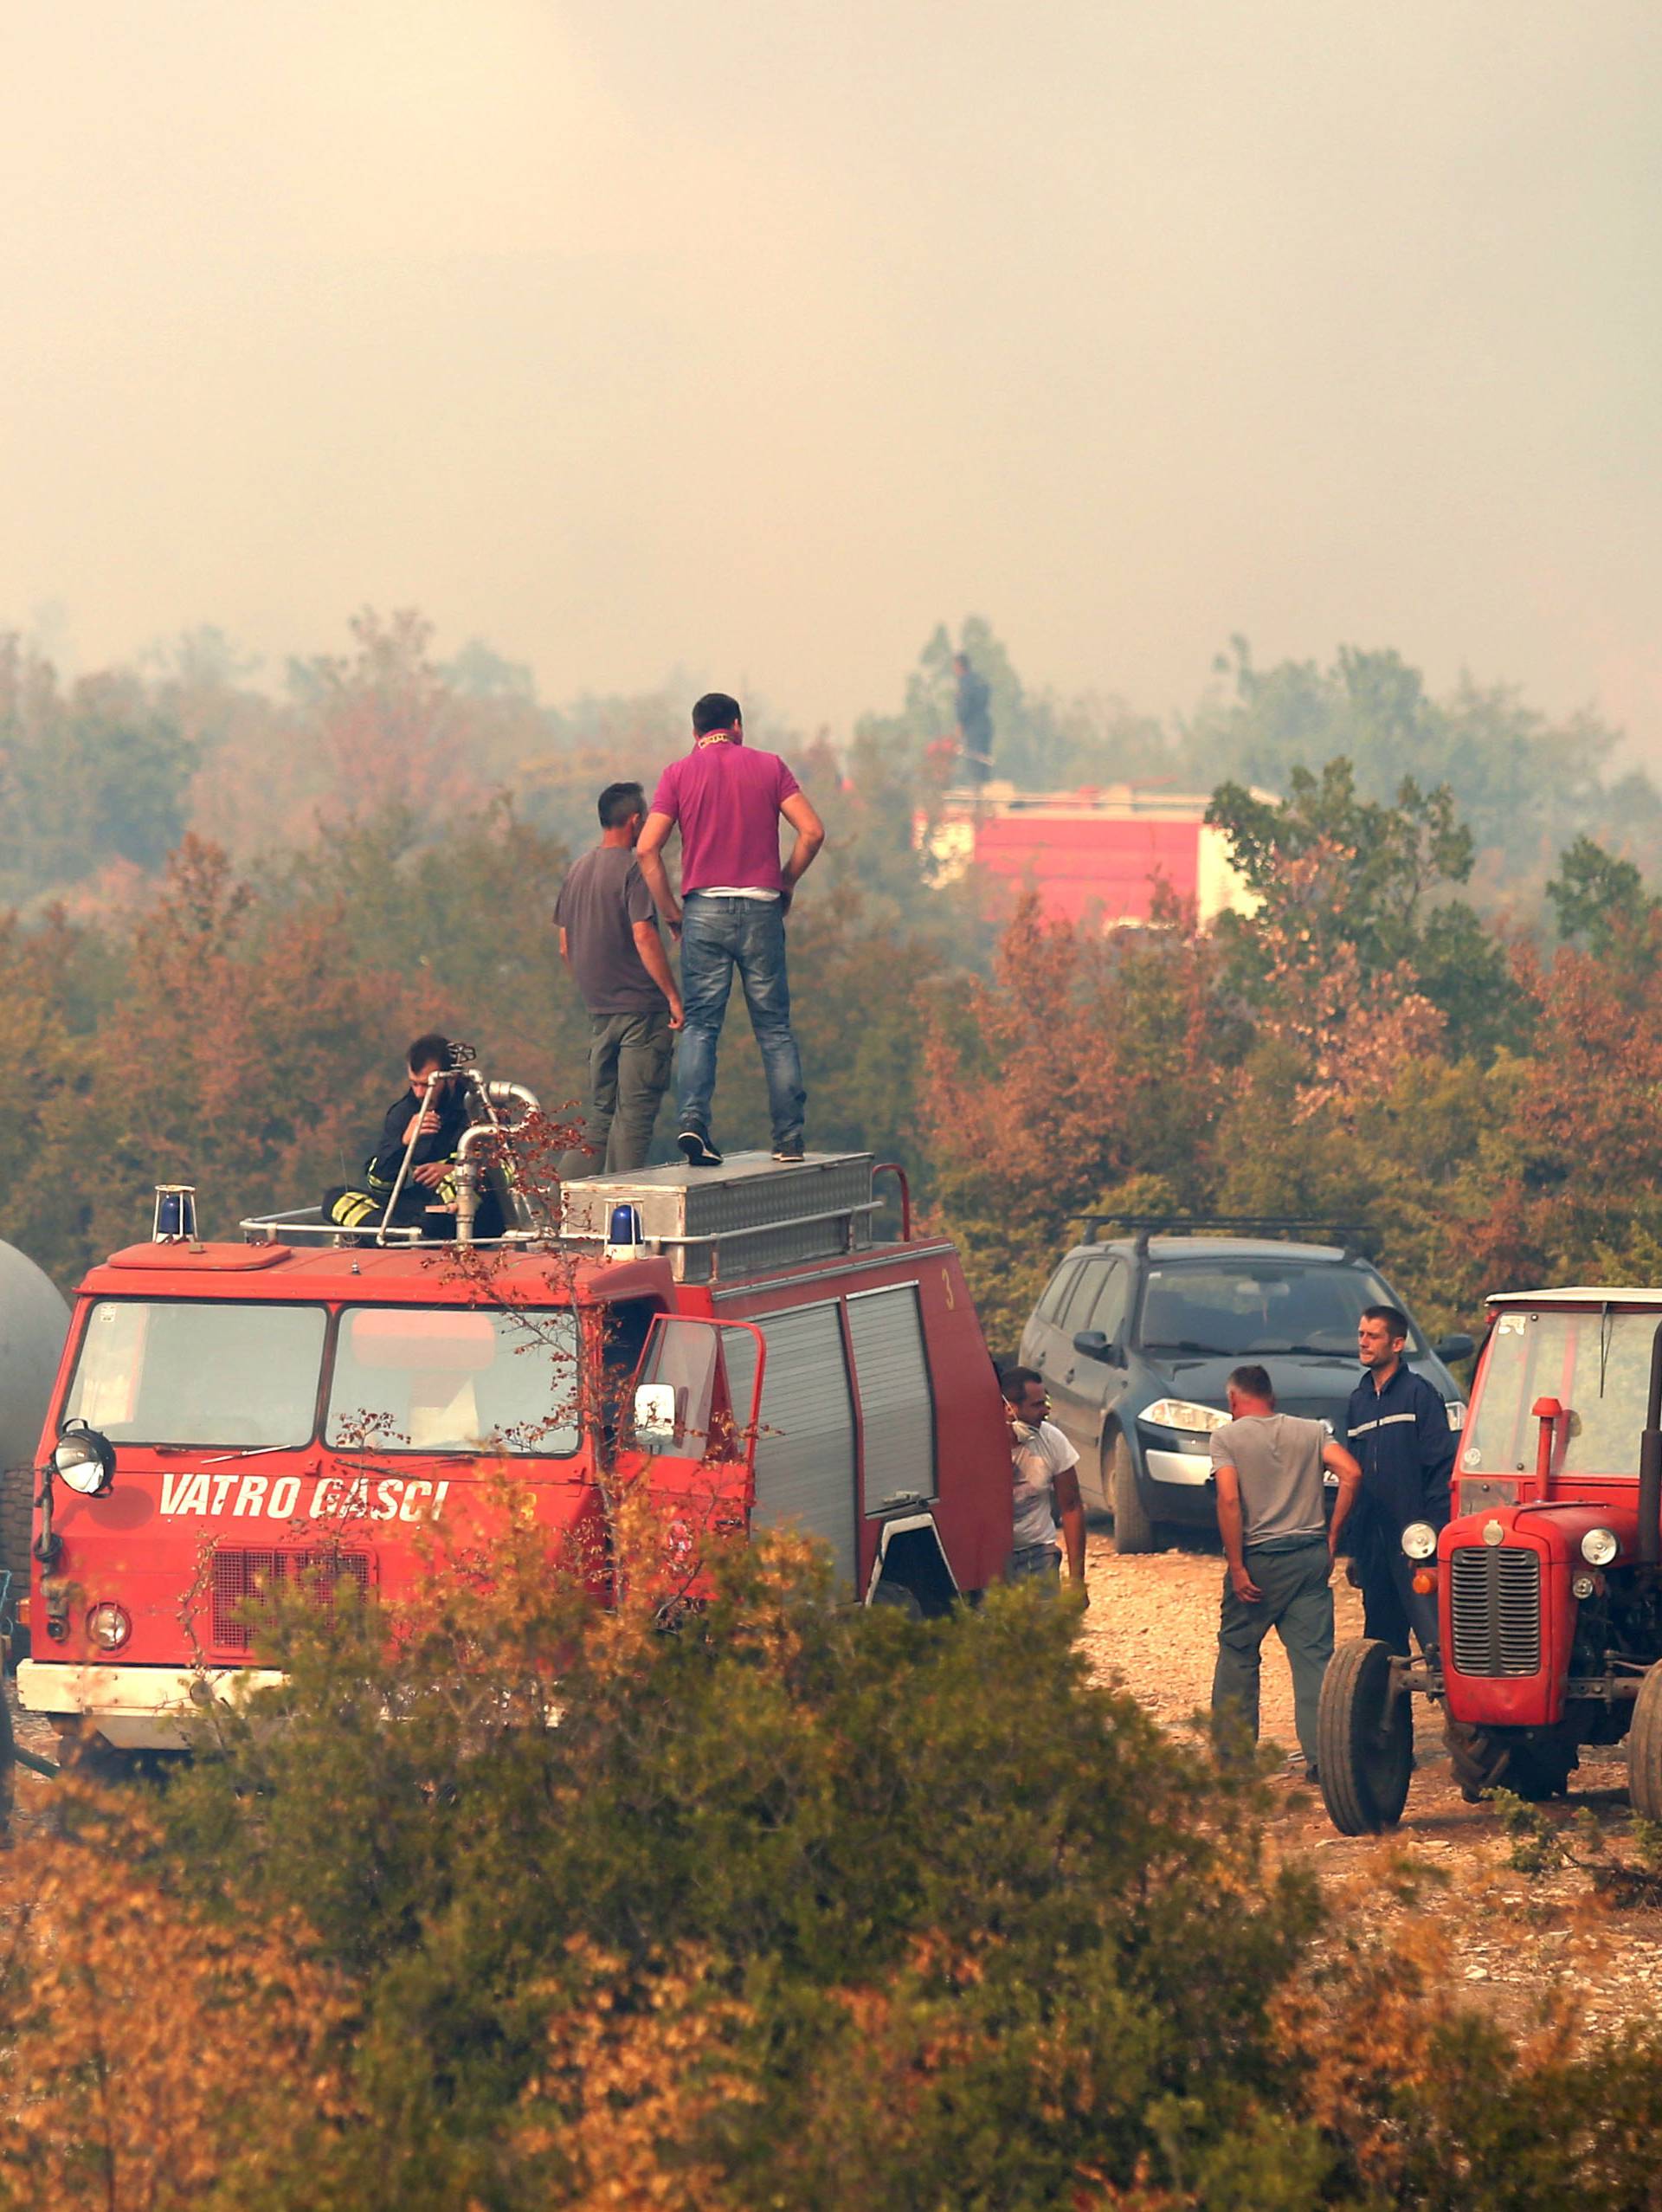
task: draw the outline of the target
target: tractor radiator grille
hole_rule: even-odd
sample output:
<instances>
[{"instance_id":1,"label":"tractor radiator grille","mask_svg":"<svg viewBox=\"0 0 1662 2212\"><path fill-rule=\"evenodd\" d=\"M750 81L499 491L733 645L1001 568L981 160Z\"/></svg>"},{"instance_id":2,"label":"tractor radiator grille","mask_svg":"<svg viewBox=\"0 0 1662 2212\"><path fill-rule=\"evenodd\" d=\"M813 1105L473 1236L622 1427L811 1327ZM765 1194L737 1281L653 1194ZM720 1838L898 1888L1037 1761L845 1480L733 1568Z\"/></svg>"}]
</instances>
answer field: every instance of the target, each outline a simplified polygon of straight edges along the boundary
<instances>
[{"instance_id":1,"label":"tractor radiator grille","mask_svg":"<svg viewBox=\"0 0 1662 2212\"><path fill-rule=\"evenodd\" d=\"M1475 1677L1527 1676L1538 1673L1541 1661L1540 1558L1535 1551L1515 1546L1484 1545L1455 1548L1451 1559L1451 1601L1453 1667L1460 1674Z\"/></svg>"},{"instance_id":2,"label":"tractor radiator grille","mask_svg":"<svg viewBox=\"0 0 1662 2212\"><path fill-rule=\"evenodd\" d=\"M261 1615L270 1609L274 1590L315 1576L314 1595L327 1607L332 1607L335 1585L343 1581L351 1583L358 1595L368 1594L370 1563L365 1554L320 1549L303 1551L264 1549L216 1551L212 1564L212 1634L214 1644L222 1650L245 1653L251 1649Z\"/></svg>"}]
</instances>

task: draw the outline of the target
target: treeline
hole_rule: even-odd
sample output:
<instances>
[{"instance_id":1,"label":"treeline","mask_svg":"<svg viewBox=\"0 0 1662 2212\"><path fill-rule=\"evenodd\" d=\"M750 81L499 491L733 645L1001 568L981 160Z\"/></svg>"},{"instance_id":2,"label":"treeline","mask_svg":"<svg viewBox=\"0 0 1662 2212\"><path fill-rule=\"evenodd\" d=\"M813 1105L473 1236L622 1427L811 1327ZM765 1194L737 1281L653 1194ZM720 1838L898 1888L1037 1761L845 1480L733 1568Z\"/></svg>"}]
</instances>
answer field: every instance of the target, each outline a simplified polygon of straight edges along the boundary
<instances>
[{"instance_id":1,"label":"treeline","mask_svg":"<svg viewBox=\"0 0 1662 2212\"><path fill-rule=\"evenodd\" d=\"M757 738L789 752L828 819L831 842L792 919L792 972L817 1145L869 1147L908 1165L921 1203L964 1241L995 1347L1006 1349L1079 1211L1169 1207L1367 1221L1386 1267L1430 1321L1470 1321L1488 1287L1585 1274L1654 1280L1662 1248L1662 1152L1653 1115L1660 931L1646 880L1656 795L1641 777L1608 784L1609 732L1547 727L1499 696L1433 704L1395 655L1343 655L1330 671L1233 667L1234 692L1181 732L1076 716L1021 692L989 633L972 628L970 647L1002 687L1000 764L1032 782L1182 767L1214 803L1261 904L1205 936L1175 906L1160 928L1087 937L995 908L983 885L934 886L912 830L940 788L947 639L931 642L901 717L865 724L842 748L758 723ZM0 928L0 1010L12 1044L11 1112L0 1122L0 1229L63 1280L142 1229L155 1180L196 1181L206 1228L229 1231L240 1214L308 1202L357 1170L417 1030L443 1027L558 1108L581 1094L587 1023L555 957L549 912L570 855L594 837L594 794L620 774L650 778L684 743L685 699L543 707L525 676L479 647L440 667L421 621L360 619L350 655L297 666L280 698L256 690L222 640L196 638L164 667L61 687L15 642L0 655L0 860L18 910ZM763 1141L763 1087L745 1024L733 1021L716 1122L732 1147ZM1354 745L1316 770L1295 764L1344 738Z\"/></svg>"}]
</instances>

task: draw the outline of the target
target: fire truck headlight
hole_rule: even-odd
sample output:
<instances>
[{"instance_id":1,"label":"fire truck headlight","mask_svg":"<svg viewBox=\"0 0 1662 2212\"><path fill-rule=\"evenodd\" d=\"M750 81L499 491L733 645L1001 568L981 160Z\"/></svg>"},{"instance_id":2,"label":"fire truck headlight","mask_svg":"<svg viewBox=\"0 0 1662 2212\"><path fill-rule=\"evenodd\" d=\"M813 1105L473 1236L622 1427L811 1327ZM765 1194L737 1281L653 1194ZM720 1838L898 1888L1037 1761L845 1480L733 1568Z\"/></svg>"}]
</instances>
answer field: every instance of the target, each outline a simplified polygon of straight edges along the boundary
<instances>
[{"instance_id":1,"label":"fire truck headlight","mask_svg":"<svg viewBox=\"0 0 1662 2212\"><path fill-rule=\"evenodd\" d=\"M97 1649L113 1653L123 1648L131 1635L132 1623L129 1615L121 1605L113 1601L104 1601L93 1606L88 1613L87 1625L89 1640Z\"/></svg>"},{"instance_id":2,"label":"fire truck headlight","mask_svg":"<svg viewBox=\"0 0 1662 2212\"><path fill-rule=\"evenodd\" d=\"M1403 1529L1401 1538L1401 1550L1409 1559L1418 1561L1432 1558L1437 1551L1438 1532L1428 1523L1419 1521L1408 1525Z\"/></svg>"},{"instance_id":3,"label":"fire truck headlight","mask_svg":"<svg viewBox=\"0 0 1662 2212\"><path fill-rule=\"evenodd\" d=\"M81 1424L65 1428L52 1453L54 1471L68 1487L84 1496L96 1497L106 1494L113 1486L115 1469L115 1452L108 1439L97 1431Z\"/></svg>"},{"instance_id":4,"label":"fire truck headlight","mask_svg":"<svg viewBox=\"0 0 1662 2212\"><path fill-rule=\"evenodd\" d=\"M1606 1567L1617 1557L1620 1548L1619 1539L1614 1532L1607 1528L1599 1527L1588 1531L1582 1538L1581 1547L1583 1557L1594 1567Z\"/></svg>"}]
</instances>

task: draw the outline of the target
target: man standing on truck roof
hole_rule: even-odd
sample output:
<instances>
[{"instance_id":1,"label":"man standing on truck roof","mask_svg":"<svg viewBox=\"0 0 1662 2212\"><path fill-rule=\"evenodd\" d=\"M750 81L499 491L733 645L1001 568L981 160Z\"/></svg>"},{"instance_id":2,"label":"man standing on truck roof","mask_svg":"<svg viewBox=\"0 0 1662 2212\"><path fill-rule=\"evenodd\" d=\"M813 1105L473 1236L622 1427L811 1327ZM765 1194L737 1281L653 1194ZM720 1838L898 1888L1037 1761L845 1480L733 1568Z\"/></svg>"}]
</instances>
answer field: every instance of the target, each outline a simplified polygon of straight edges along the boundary
<instances>
[{"instance_id":1,"label":"man standing on truck roof","mask_svg":"<svg viewBox=\"0 0 1662 2212\"><path fill-rule=\"evenodd\" d=\"M1436 1638L1435 1602L1412 1590L1412 1565L1401 1549L1401 1532L1411 1523L1423 1520L1440 1531L1448 1521L1450 1480L1459 1443L1445 1402L1434 1387L1404 1364L1401 1354L1410 1332L1407 1317L1395 1306L1381 1305L1366 1308L1358 1322L1358 1352L1365 1374L1348 1402L1347 1440L1361 1465L1362 1480L1350 1530L1353 1577L1363 1593L1365 1635L1384 1641L1394 1653L1408 1656L1410 1628L1427 1652Z\"/></svg>"},{"instance_id":2,"label":"man standing on truck roof","mask_svg":"<svg viewBox=\"0 0 1662 2212\"><path fill-rule=\"evenodd\" d=\"M1001 1373L1000 1384L1011 1438L1013 1476L1013 1548L1005 1578L1011 1583L1034 1577L1042 1593L1050 1596L1060 1589L1060 1553L1055 1539L1059 1525L1066 1543L1070 1576L1084 1603L1090 1603L1085 1579L1085 1517L1077 1475L1079 1454L1060 1429L1047 1420L1049 1403L1042 1377L1031 1369L1015 1365Z\"/></svg>"},{"instance_id":3,"label":"man standing on truck roof","mask_svg":"<svg viewBox=\"0 0 1662 2212\"><path fill-rule=\"evenodd\" d=\"M1246 1364L1233 1371L1226 1383L1230 1420L1211 1434L1210 1454L1217 1495L1217 1516L1227 1560L1212 1698L1214 1732L1224 1747L1232 1726L1258 1740L1261 1645L1273 1626L1287 1654L1293 1681L1297 1732L1310 1778L1317 1778L1317 1716L1322 1681L1334 1648L1334 1612L1330 1577L1339 1534L1350 1515L1362 1470L1350 1452L1332 1440L1322 1422L1279 1414L1270 1375L1260 1364ZM1340 1486L1330 1530L1325 1524L1323 1468L1337 1474Z\"/></svg>"},{"instance_id":4,"label":"man standing on truck roof","mask_svg":"<svg viewBox=\"0 0 1662 2212\"><path fill-rule=\"evenodd\" d=\"M558 1169L563 1179L639 1169L647 1163L657 1113L670 1078L674 1035L682 1027L683 1006L660 938L654 904L634 851L647 813L643 787L637 783L614 783L599 795L600 843L576 861L560 888L554 911L561 957L571 971L590 1018L590 1040L584 1145L565 1153Z\"/></svg>"},{"instance_id":5,"label":"man standing on truck roof","mask_svg":"<svg viewBox=\"0 0 1662 2212\"><path fill-rule=\"evenodd\" d=\"M789 768L777 756L745 748L741 709L731 696L713 693L699 699L692 710L693 749L669 765L660 782L636 851L641 870L660 912L681 940L681 978L686 1012L680 1065L678 1146L692 1165L718 1166L723 1159L709 1132L719 1034L736 969L739 974L767 1078L775 1160L792 1163L803 1158L805 1096L799 1052L791 1029L784 925L796 887L823 843L823 826ZM670 832L679 823L682 843L682 905L671 890L662 853ZM781 816L796 833L792 850L782 867L778 848Z\"/></svg>"}]
</instances>

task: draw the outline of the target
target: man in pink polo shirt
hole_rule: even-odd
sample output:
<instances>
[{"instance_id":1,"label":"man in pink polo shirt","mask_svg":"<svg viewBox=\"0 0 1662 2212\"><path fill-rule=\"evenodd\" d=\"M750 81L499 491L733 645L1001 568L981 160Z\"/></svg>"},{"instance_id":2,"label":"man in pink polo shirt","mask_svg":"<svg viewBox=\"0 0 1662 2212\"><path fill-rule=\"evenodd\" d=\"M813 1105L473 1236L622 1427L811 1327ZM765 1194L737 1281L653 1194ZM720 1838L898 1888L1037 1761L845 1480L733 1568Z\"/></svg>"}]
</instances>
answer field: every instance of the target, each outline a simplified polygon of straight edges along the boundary
<instances>
[{"instance_id":1,"label":"man in pink polo shirt","mask_svg":"<svg viewBox=\"0 0 1662 2212\"><path fill-rule=\"evenodd\" d=\"M686 1013L679 1063L679 1146L691 1164L720 1165L709 1126L719 1035L736 969L742 983L768 1084L774 1159L790 1163L803 1158L805 1094L799 1054L791 1029L783 924L796 886L824 842L821 822L782 758L744 748L740 706L725 693L703 696L692 708L693 749L664 771L635 850L640 871L661 914L681 941L681 985ZM662 854L671 830L679 824L682 841L682 905L676 905ZM782 816L796 833L790 854L781 865L778 824Z\"/></svg>"}]
</instances>

